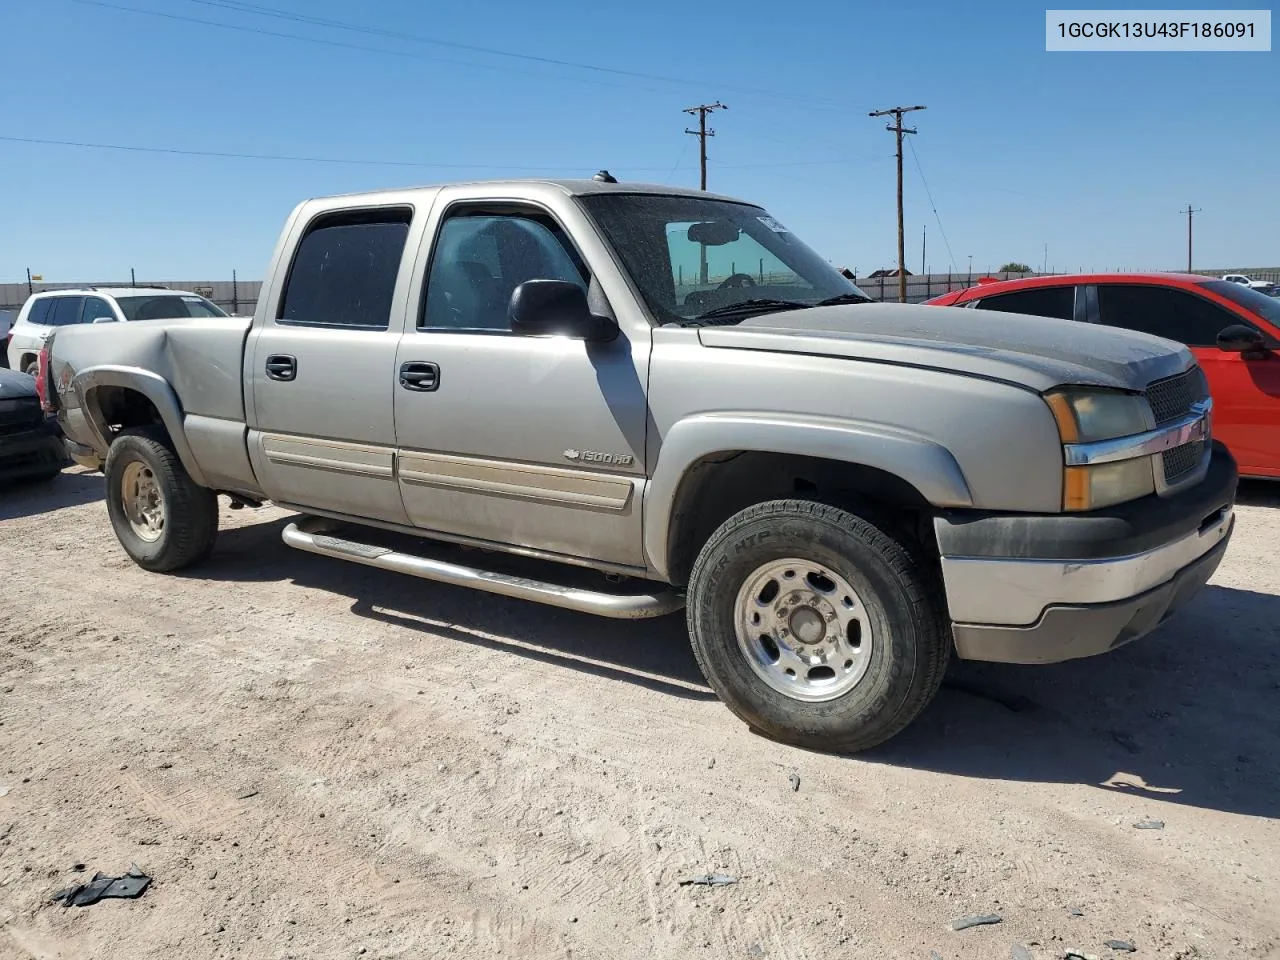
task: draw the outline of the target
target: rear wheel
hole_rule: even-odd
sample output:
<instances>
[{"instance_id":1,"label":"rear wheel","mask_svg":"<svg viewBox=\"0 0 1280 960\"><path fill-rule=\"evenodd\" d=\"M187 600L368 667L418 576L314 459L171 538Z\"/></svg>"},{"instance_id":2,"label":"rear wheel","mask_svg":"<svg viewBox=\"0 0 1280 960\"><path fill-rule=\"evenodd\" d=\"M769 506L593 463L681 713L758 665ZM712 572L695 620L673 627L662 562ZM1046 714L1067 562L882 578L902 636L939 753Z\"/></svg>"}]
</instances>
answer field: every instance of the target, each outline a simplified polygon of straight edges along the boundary
<instances>
[{"instance_id":1,"label":"rear wheel","mask_svg":"<svg viewBox=\"0 0 1280 960\"><path fill-rule=\"evenodd\" d=\"M698 556L689 584L688 615L693 650L709 682L731 710L751 726L780 741L826 750L853 751L871 748L900 732L926 707L941 683L951 646L938 577L908 538L894 535L887 523L828 504L801 500L777 500L753 506L729 519L710 539Z\"/></svg>"},{"instance_id":2,"label":"rear wheel","mask_svg":"<svg viewBox=\"0 0 1280 960\"><path fill-rule=\"evenodd\" d=\"M25 373L30 376L35 377L38 375L39 365L37 360L31 360L26 366L23 371Z\"/></svg>"},{"instance_id":3,"label":"rear wheel","mask_svg":"<svg viewBox=\"0 0 1280 960\"><path fill-rule=\"evenodd\" d=\"M145 569L160 572L177 570L206 558L213 548L217 532L218 511L216 493L194 483L159 427L124 430L111 444L105 466L108 514L120 543L133 560Z\"/></svg>"}]
</instances>

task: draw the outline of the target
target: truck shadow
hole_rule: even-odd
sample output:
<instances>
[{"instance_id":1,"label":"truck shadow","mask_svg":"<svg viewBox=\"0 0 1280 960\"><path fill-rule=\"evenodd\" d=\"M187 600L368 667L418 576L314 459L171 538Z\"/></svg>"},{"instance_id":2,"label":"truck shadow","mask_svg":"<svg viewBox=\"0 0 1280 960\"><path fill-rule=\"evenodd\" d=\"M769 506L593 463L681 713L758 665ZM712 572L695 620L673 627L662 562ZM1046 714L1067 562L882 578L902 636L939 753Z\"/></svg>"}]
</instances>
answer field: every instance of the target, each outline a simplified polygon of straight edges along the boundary
<instances>
[{"instance_id":1,"label":"truck shadow","mask_svg":"<svg viewBox=\"0 0 1280 960\"><path fill-rule=\"evenodd\" d=\"M1280 622L1280 596L1210 585L1181 613L1151 635L1107 656L1049 666L959 664L931 708L905 734L857 759L977 778L1047 783L1083 783L1161 801L1254 816L1280 817L1280 711L1280 649L1275 642L1275 624Z\"/></svg>"},{"instance_id":2,"label":"truck shadow","mask_svg":"<svg viewBox=\"0 0 1280 960\"><path fill-rule=\"evenodd\" d=\"M105 481L102 475L72 468L47 481L25 481L0 485L0 521L35 516L104 499Z\"/></svg>"},{"instance_id":3,"label":"truck shadow","mask_svg":"<svg viewBox=\"0 0 1280 960\"><path fill-rule=\"evenodd\" d=\"M1047 784L1084 784L1167 802L1255 816L1280 817L1280 653L1273 634L1280 619L1280 597L1211 585L1185 610L1150 636L1107 656L1049 666L961 664L951 672L938 698L911 728L880 748L847 759L853 776L859 763L881 763L966 777ZM668 696L714 701L690 651L682 615L637 622L608 620L426 581L291 550L280 541L283 519L224 531L212 559L189 574L204 579L286 581L351 598L351 613L371 620L640 686Z\"/></svg>"},{"instance_id":4,"label":"truck shadow","mask_svg":"<svg viewBox=\"0 0 1280 960\"><path fill-rule=\"evenodd\" d=\"M351 612L367 619L624 682L685 699L715 700L692 655L681 614L645 621L611 620L424 580L291 549L280 540L283 528L293 517L221 531L213 558L189 572L193 578L235 581L286 581L352 598Z\"/></svg>"},{"instance_id":5,"label":"truck shadow","mask_svg":"<svg viewBox=\"0 0 1280 960\"><path fill-rule=\"evenodd\" d=\"M1237 494L1237 504L1247 506L1270 507L1280 507L1280 480L1244 480L1240 481Z\"/></svg>"}]
</instances>

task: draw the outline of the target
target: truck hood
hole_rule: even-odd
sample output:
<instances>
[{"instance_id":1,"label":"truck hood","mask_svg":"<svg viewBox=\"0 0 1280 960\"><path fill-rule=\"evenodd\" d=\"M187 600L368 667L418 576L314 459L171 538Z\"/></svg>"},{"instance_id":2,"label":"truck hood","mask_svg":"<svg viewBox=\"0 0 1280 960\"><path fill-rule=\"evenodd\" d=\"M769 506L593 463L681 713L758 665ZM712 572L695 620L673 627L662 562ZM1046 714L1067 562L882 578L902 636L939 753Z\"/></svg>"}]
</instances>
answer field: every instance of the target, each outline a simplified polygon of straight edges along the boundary
<instances>
[{"instance_id":1,"label":"truck hood","mask_svg":"<svg viewBox=\"0 0 1280 960\"><path fill-rule=\"evenodd\" d=\"M1062 385L1085 385L1139 391L1152 381L1183 372L1195 363L1187 348L1169 340L1100 325L975 309L902 304L857 304L784 311L753 317L737 325L698 328L701 342L708 347L839 357L949 371L1013 383L1041 392Z\"/></svg>"}]
</instances>

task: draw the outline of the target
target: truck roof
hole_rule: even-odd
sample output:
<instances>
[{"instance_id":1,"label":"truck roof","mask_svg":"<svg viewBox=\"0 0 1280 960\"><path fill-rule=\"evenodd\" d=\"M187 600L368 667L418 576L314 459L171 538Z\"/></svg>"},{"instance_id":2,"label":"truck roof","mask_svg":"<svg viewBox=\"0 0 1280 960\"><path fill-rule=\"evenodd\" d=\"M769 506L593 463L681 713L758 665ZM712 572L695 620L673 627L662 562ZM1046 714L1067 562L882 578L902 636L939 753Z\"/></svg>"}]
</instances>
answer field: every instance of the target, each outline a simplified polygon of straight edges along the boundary
<instances>
[{"instance_id":1,"label":"truck roof","mask_svg":"<svg viewBox=\"0 0 1280 960\"><path fill-rule=\"evenodd\" d=\"M602 182L592 179L556 179L525 178L521 179L493 179L465 181L335 195L313 198L319 200L346 199L356 198L373 201L393 195L401 197L406 193L435 191L445 187L472 186L498 187L507 186L534 186L555 188L571 196L611 193L616 194L642 194L691 197L741 203L747 203L738 198L697 190L664 185L622 181L615 183Z\"/></svg>"}]
</instances>

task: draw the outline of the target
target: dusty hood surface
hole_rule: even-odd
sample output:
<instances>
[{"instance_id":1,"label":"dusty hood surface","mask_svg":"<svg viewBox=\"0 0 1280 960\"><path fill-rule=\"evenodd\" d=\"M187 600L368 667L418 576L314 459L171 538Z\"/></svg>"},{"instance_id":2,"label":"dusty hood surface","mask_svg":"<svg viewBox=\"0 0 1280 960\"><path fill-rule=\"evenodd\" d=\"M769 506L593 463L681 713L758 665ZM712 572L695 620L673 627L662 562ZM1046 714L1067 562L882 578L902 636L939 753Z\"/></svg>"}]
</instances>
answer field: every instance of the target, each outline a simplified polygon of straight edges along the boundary
<instances>
[{"instance_id":1,"label":"dusty hood surface","mask_svg":"<svg viewBox=\"0 0 1280 960\"><path fill-rule=\"evenodd\" d=\"M1015 383L1039 391L1075 383L1141 391L1151 381L1182 372L1194 363L1190 352L1184 346L1164 339L1099 325L974 309L895 304L857 304L786 311L754 317L733 326L699 328L699 337L705 346L842 357L952 371Z\"/></svg>"}]
</instances>

